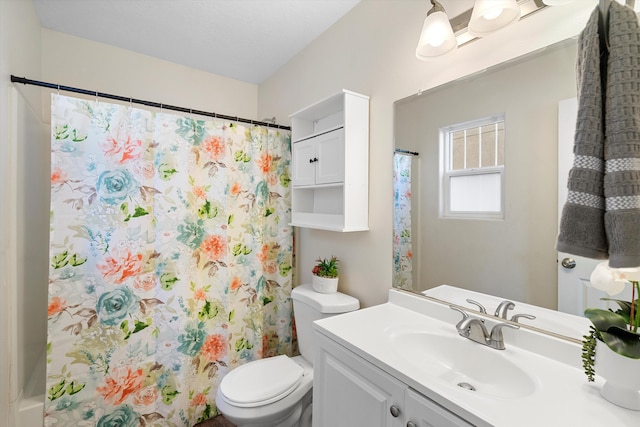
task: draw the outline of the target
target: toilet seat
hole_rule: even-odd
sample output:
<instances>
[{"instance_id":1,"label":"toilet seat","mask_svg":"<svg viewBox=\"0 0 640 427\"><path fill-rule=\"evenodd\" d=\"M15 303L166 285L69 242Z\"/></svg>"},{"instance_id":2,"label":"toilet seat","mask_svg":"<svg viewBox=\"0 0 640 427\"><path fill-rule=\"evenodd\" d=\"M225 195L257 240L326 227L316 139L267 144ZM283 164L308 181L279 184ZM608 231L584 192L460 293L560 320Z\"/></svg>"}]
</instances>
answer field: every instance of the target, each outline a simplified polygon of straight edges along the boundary
<instances>
[{"instance_id":1,"label":"toilet seat","mask_svg":"<svg viewBox=\"0 0 640 427\"><path fill-rule=\"evenodd\" d=\"M282 355L258 360L239 367L231 371L222 379L219 390L225 399L231 404L238 407L255 407L270 404L283 398L296 389L302 380L304 369L286 355Z\"/></svg>"}]
</instances>

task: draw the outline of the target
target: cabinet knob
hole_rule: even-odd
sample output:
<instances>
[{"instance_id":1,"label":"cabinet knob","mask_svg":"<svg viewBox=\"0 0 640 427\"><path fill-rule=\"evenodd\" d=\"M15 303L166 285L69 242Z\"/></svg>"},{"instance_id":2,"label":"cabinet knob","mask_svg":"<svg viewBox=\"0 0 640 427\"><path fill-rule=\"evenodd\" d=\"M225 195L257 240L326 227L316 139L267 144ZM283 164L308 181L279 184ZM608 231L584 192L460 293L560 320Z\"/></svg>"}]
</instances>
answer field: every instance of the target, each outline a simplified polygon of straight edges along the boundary
<instances>
[{"instance_id":1,"label":"cabinet knob","mask_svg":"<svg viewBox=\"0 0 640 427\"><path fill-rule=\"evenodd\" d=\"M407 421L406 427L417 427L417 426L414 422L410 421L408 423Z\"/></svg>"},{"instance_id":2,"label":"cabinet knob","mask_svg":"<svg viewBox=\"0 0 640 427\"><path fill-rule=\"evenodd\" d=\"M398 417L400 413L400 409L397 406L393 405L390 408L390 412L393 417Z\"/></svg>"},{"instance_id":3,"label":"cabinet knob","mask_svg":"<svg viewBox=\"0 0 640 427\"><path fill-rule=\"evenodd\" d=\"M313 163L318 161L318 158L316 157L312 158L314 159L309 159L309 163Z\"/></svg>"}]
</instances>

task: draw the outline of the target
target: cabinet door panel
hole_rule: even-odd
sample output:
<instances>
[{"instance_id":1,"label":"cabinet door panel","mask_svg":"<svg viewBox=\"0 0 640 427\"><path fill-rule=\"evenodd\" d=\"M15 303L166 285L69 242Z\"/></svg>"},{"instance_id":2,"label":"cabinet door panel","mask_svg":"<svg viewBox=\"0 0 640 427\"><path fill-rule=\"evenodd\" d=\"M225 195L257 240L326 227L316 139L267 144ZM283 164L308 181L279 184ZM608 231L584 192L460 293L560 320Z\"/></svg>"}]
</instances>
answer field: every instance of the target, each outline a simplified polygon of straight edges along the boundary
<instances>
[{"instance_id":1,"label":"cabinet door panel","mask_svg":"<svg viewBox=\"0 0 640 427\"><path fill-rule=\"evenodd\" d=\"M473 426L449 411L422 395L410 389L407 389L405 400L405 411L407 415L406 419L407 423L411 422L418 427L473 427Z\"/></svg>"},{"instance_id":2,"label":"cabinet door panel","mask_svg":"<svg viewBox=\"0 0 640 427\"><path fill-rule=\"evenodd\" d=\"M342 347L320 336L320 347L315 354L314 363L313 427L403 427L404 410L402 404L406 385L369 364ZM392 405L399 409L395 417L391 412Z\"/></svg>"},{"instance_id":3,"label":"cabinet door panel","mask_svg":"<svg viewBox=\"0 0 640 427\"><path fill-rule=\"evenodd\" d=\"M292 161L292 181L294 186L311 185L315 184L316 162L312 160L316 157L316 153L315 144L313 139L298 142L293 144Z\"/></svg>"},{"instance_id":4,"label":"cabinet door panel","mask_svg":"<svg viewBox=\"0 0 640 427\"><path fill-rule=\"evenodd\" d=\"M316 184L323 184L339 182L344 181L345 167L344 129L338 129L331 132L318 136L314 139L317 145L316 150L318 160L316 174Z\"/></svg>"},{"instance_id":5,"label":"cabinet door panel","mask_svg":"<svg viewBox=\"0 0 640 427\"><path fill-rule=\"evenodd\" d=\"M327 386L324 390L328 405L328 411L325 415L325 426L388 426L387 420L389 416L389 401L390 397L387 392L377 385L358 375L353 371L347 368L338 361L329 357L325 363Z\"/></svg>"}]
</instances>

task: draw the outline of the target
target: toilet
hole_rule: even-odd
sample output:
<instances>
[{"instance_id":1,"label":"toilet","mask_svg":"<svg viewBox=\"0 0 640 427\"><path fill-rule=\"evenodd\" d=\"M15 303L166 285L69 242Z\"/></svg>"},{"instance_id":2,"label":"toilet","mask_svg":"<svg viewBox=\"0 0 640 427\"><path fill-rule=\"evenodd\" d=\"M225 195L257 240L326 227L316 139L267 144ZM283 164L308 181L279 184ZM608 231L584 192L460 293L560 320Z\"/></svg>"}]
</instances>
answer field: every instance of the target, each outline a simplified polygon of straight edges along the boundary
<instances>
[{"instance_id":1,"label":"toilet","mask_svg":"<svg viewBox=\"0 0 640 427\"><path fill-rule=\"evenodd\" d=\"M359 309L359 301L355 298L338 292L330 294L317 293L309 283L295 287L292 291L293 306L300 356L290 357L283 355L257 360L238 367L227 374L220 383L216 395L216 405L225 418L240 427L248 426L253 427L311 427L314 341L313 321Z\"/></svg>"}]
</instances>

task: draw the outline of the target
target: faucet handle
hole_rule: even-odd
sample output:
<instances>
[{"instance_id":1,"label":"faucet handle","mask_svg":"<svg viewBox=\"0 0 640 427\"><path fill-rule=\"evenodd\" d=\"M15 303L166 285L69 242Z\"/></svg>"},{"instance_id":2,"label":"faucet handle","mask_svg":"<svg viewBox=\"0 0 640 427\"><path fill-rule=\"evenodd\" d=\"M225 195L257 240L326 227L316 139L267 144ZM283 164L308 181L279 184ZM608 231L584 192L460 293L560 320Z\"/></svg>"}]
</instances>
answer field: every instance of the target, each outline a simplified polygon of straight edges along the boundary
<instances>
[{"instance_id":1,"label":"faucet handle","mask_svg":"<svg viewBox=\"0 0 640 427\"><path fill-rule=\"evenodd\" d=\"M503 300L498 306L494 314L497 318L498 317L502 318L506 320L507 318L507 312L515 307L515 303L512 303L514 302L507 300Z\"/></svg>"},{"instance_id":2,"label":"faucet handle","mask_svg":"<svg viewBox=\"0 0 640 427\"><path fill-rule=\"evenodd\" d=\"M485 307L480 303L474 300L470 299L466 299L466 303L467 302L471 304L476 305L481 313L486 314L487 312Z\"/></svg>"},{"instance_id":3,"label":"faucet handle","mask_svg":"<svg viewBox=\"0 0 640 427\"><path fill-rule=\"evenodd\" d=\"M478 318L469 316L465 311L453 305L449 305L450 308L461 313L463 318L455 325L459 335L472 340L486 345L486 341L489 335L489 334L484 324L483 320Z\"/></svg>"},{"instance_id":4,"label":"faucet handle","mask_svg":"<svg viewBox=\"0 0 640 427\"><path fill-rule=\"evenodd\" d=\"M472 317L465 311L458 307L453 305L449 305L450 308L462 314L462 319L456 324L456 328L460 333L460 331L468 328L472 321L476 321L481 323L485 322L483 320Z\"/></svg>"},{"instance_id":5,"label":"faucet handle","mask_svg":"<svg viewBox=\"0 0 640 427\"><path fill-rule=\"evenodd\" d=\"M512 315L511 321L517 323L520 318L523 318L527 319L532 320L536 319L536 316L525 314L517 314L513 316Z\"/></svg>"},{"instance_id":6,"label":"faucet handle","mask_svg":"<svg viewBox=\"0 0 640 427\"><path fill-rule=\"evenodd\" d=\"M520 329L520 327L516 325L508 323L498 323L493 327L491 331L490 336L491 341L496 344L495 349L504 349L504 340L503 336L502 329L506 327L514 329Z\"/></svg>"},{"instance_id":7,"label":"faucet handle","mask_svg":"<svg viewBox=\"0 0 640 427\"><path fill-rule=\"evenodd\" d=\"M457 311L462 314L463 317L462 318L458 324L459 325L470 317L469 314L460 308L454 305L449 305L449 308L453 310Z\"/></svg>"}]
</instances>

